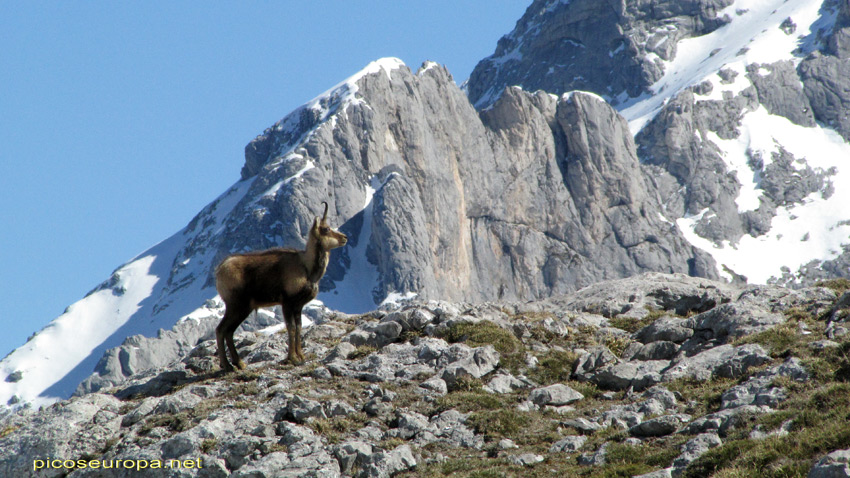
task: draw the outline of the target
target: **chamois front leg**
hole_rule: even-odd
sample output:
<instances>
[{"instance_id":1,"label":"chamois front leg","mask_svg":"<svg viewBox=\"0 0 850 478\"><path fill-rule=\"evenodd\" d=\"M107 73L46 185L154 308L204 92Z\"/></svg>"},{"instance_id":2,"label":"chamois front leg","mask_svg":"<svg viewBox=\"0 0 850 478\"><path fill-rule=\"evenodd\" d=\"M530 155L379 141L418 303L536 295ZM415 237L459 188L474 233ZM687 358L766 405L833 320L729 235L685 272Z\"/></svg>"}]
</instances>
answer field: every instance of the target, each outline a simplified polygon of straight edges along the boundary
<instances>
[{"instance_id":1,"label":"chamois front leg","mask_svg":"<svg viewBox=\"0 0 850 478\"><path fill-rule=\"evenodd\" d=\"M218 359L219 357L220 368L226 372L231 372L233 368L227 359L226 355L224 335L225 337L225 329L227 314L225 314L225 319L217 326L216 331L217 351Z\"/></svg>"},{"instance_id":2,"label":"chamois front leg","mask_svg":"<svg viewBox=\"0 0 850 478\"><path fill-rule=\"evenodd\" d=\"M297 350L297 333L298 333L293 309L292 311L289 307L284 307L283 309L286 325L288 337L288 348L287 361L294 365L299 365L303 363L303 360L298 357Z\"/></svg>"}]
</instances>

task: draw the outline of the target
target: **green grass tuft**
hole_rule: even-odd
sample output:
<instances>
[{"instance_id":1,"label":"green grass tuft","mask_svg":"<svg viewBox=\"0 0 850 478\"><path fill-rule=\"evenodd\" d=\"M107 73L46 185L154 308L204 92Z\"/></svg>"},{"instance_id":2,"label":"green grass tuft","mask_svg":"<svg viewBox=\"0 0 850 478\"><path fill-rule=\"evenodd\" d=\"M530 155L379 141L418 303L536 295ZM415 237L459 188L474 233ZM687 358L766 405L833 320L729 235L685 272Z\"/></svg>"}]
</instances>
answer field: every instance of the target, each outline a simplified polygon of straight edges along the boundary
<instances>
[{"instance_id":1,"label":"green grass tuft","mask_svg":"<svg viewBox=\"0 0 850 478\"><path fill-rule=\"evenodd\" d=\"M819 287L823 287L831 289L839 295L850 289L850 279L844 278L838 278L817 282L815 285Z\"/></svg>"}]
</instances>

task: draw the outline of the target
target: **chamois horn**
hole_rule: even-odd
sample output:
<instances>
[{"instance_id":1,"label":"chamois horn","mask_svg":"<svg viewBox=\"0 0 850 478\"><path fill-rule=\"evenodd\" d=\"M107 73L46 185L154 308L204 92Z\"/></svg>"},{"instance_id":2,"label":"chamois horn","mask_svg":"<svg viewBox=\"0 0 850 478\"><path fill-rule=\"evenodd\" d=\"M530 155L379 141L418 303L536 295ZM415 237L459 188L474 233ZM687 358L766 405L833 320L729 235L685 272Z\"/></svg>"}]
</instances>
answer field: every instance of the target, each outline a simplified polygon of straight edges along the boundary
<instances>
[{"instance_id":1,"label":"chamois horn","mask_svg":"<svg viewBox=\"0 0 850 478\"><path fill-rule=\"evenodd\" d=\"M322 221L326 221L327 217L328 209L328 203L323 201L322 203L324 206L324 211L322 219Z\"/></svg>"}]
</instances>

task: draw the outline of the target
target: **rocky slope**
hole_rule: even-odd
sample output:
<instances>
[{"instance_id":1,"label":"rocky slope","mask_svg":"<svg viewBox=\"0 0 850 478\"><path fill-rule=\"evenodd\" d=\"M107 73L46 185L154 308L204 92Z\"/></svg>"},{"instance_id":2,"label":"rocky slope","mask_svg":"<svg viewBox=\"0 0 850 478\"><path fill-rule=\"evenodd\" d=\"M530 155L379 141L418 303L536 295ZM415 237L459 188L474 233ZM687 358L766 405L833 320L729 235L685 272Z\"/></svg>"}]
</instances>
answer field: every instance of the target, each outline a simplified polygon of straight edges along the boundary
<instances>
[{"instance_id":1,"label":"rocky slope","mask_svg":"<svg viewBox=\"0 0 850 478\"><path fill-rule=\"evenodd\" d=\"M770 285L741 287L680 275L650 274L598 284L573 293L536 301L471 304L429 301L353 315L325 311L314 314L318 324L305 331L310 363L297 367L283 364L286 342L283 334L248 332L238 334L238 347L249 366L247 372L223 375L215 369L215 341L203 338L180 359L135 377L118 387L59 402L37 411L27 407L0 419L0 473L4 476L137 476L142 465L146 476L252 477L309 476L550 476L554 471L580 476L705 476L725 469L747 476L847 476L850 439L843 426L847 414L850 295L845 281L796 291Z\"/></svg>"},{"instance_id":2,"label":"rocky slope","mask_svg":"<svg viewBox=\"0 0 850 478\"><path fill-rule=\"evenodd\" d=\"M379 60L297 109L249 143L240 180L198 214L184 229L117 269L111 277L0 363L0 402L15 408L26 402L38 405L119 384L133 375L176 359L206 334L219 311L211 271L227 253L283 245L299 247L322 200L330 202L332 219L351 239L349 246L334 252L319 298L333 310L357 314L403 298L478 302L544 299L605 280L654 271L746 282L809 285L821 279L848 276L850 177L847 119L850 4L845 0L754 0L601 2L588 0L537 0L461 89L444 67L428 62L414 72L394 58Z\"/></svg>"}]
</instances>

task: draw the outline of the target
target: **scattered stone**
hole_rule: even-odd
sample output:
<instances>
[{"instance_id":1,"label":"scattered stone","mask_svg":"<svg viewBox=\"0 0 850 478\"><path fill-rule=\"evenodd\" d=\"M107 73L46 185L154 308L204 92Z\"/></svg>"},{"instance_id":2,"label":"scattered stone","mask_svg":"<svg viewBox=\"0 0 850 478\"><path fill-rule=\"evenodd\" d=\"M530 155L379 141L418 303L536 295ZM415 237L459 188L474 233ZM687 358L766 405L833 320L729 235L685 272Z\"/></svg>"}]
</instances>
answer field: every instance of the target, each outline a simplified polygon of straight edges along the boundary
<instances>
[{"instance_id":1,"label":"scattered stone","mask_svg":"<svg viewBox=\"0 0 850 478\"><path fill-rule=\"evenodd\" d=\"M693 356L675 360L670 367L663 372L663 381L667 382L686 377L698 381L705 381L715 377L737 378L744 374L749 368L759 366L770 361L770 357L761 345L755 344L747 344L736 347L729 344L710 348Z\"/></svg>"},{"instance_id":2,"label":"scattered stone","mask_svg":"<svg viewBox=\"0 0 850 478\"><path fill-rule=\"evenodd\" d=\"M424 389L425 389L436 393L440 395L445 395L448 391L448 387L446 381L441 378L434 376L418 385Z\"/></svg>"},{"instance_id":3,"label":"scattered stone","mask_svg":"<svg viewBox=\"0 0 850 478\"><path fill-rule=\"evenodd\" d=\"M694 335L694 328L688 326L688 320L671 317L661 317L661 318L634 333L634 339L644 344L661 341L680 344Z\"/></svg>"},{"instance_id":4,"label":"scattered stone","mask_svg":"<svg viewBox=\"0 0 850 478\"><path fill-rule=\"evenodd\" d=\"M818 351L822 351L831 348L839 347L840 344L831 340L821 340L815 341L810 343L809 345L813 350Z\"/></svg>"},{"instance_id":5,"label":"scattered stone","mask_svg":"<svg viewBox=\"0 0 850 478\"><path fill-rule=\"evenodd\" d=\"M579 417L579 418L570 419L562 421L561 424L566 427L570 427L575 429L579 431L584 434L592 433L601 429L600 425L587 419Z\"/></svg>"},{"instance_id":6,"label":"scattered stone","mask_svg":"<svg viewBox=\"0 0 850 478\"><path fill-rule=\"evenodd\" d=\"M676 469L684 469L689 464L701 456L707 451L722 444L722 441L716 433L701 433L684 444L680 449L681 453L673 462L672 466Z\"/></svg>"},{"instance_id":7,"label":"scattered stone","mask_svg":"<svg viewBox=\"0 0 850 478\"><path fill-rule=\"evenodd\" d=\"M524 453L526 454L508 456L508 459L512 464L522 466L531 466L541 462L545 459L542 455L538 455L531 453Z\"/></svg>"},{"instance_id":8,"label":"scattered stone","mask_svg":"<svg viewBox=\"0 0 850 478\"><path fill-rule=\"evenodd\" d=\"M499 441L497 446L502 450L513 449L519 447L511 440L506 438Z\"/></svg>"},{"instance_id":9,"label":"scattered stone","mask_svg":"<svg viewBox=\"0 0 850 478\"><path fill-rule=\"evenodd\" d=\"M358 476L364 478L388 478L398 473L414 468L417 464L416 460L409 445L402 445L388 452L379 452L373 454Z\"/></svg>"},{"instance_id":10,"label":"scattered stone","mask_svg":"<svg viewBox=\"0 0 850 478\"><path fill-rule=\"evenodd\" d=\"M635 476L632 478L672 478L672 474L673 468L666 468L664 469L658 470L648 473L640 475Z\"/></svg>"},{"instance_id":11,"label":"scattered stone","mask_svg":"<svg viewBox=\"0 0 850 478\"><path fill-rule=\"evenodd\" d=\"M587 436L579 435L577 436L567 436L556 442L550 447L549 452L554 453L562 452L571 453L577 452L584 444L587 440Z\"/></svg>"},{"instance_id":12,"label":"scattered stone","mask_svg":"<svg viewBox=\"0 0 850 478\"><path fill-rule=\"evenodd\" d=\"M819 459L808 473L808 478L839 478L850 477L850 449L834 451Z\"/></svg>"},{"instance_id":13,"label":"scattered stone","mask_svg":"<svg viewBox=\"0 0 850 478\"><path fill-rule=\"evenodd\" d=\"M630 428L629 433L637 437L655 437L668 435L673 433L684 423L690 420L690 417L682 415L664 415L666 416L657 417L643 422Z\"/></svg>"},{"instance_id":14,"label":"scattered stone","mask_svg":"<svg viewBox=\"0 0 850 478\"><path fill-rule=\"evenodd\" d=\"M607 461L606 457L607 455L607 449L609 445L609 442L604 442L595 452L583 454L578 457L578 464L585 466L596 466L605 464Z\"/></svg>"},{"instance_id":15,"label":"scattered stone","mask_svg":"<svg viewBox=\"0 0 850 478\"><path fill-rule=\"evenodd\" d=\"M369 463L373 453L373 447L369 444L363 441L355 440L349 440L333 448L333 454L339 463L340 471L345 474L349 474L354 468L362 468L364 464Z\"/></svg>"},{"instance_id":16,"label":"scattered stone","mask_svg":"<svg viewBox=\"0 0 850 478\"><path fill-rule=\"evenodd\" d=\"M472 354L466 358L457 361L452 363L444 369L440 376L445 382L449 390L456 388L464 377L479 378L495 369L498 364L500 359L500 355L491 344L482 347L478 347L472 350Z\"/></svg>"},{"instance_id":17,"label":"scattered stone","mask_svg":"<svg viewBox=\"0 0 850 478\"><path fill-rule=\"evenodd\" d=\"M613 364L620 363L619 358L615 355L606 347L602 346L590 350L588 354L581 356L576 363L573 374L575 378L581 381L590 381L593 377L596 371Z\"/></svg>"},{"instance_id":18,"label":"scattered stone","mask_svg":"<svg viewBox=\"0 0 850 478\"><path fill-rule=\"evenodd\" d=\"M623 358L629 360L639 360L643 361L654 360L668 360L674 357L680 348L676 343L669 341L656 341L645 344L641 344L637 342L632 343L623 353Z\"/></svg>"},{"instance_id":19,"label":"scattered stone","mask_svg":"<svg viewBox=\"0 0 850 478\"><path fill-rule=\"evenodd\" d=\"M630 362L625 362L608 367L592 375L590 381L596 384L601 388L609 390L625 390L632 387L635 391L642 391L662 381L662 372L669 366L669 362L665 360L654 360L656 361Z\"/></svg>"},{"instance_id":20,"label":"scattered stone","mask_svg":"<svg viewBox=\"0 0 850 478\"><path fill-rule=\"evenodd\" d=\"M529 400L539 406L561 406L570 404L585 398L582 394L563 384L555 384L550 386L539 388L532 391L529 396Z\"/></svg>"},{"instance_id":21,"label":"scattered stone","mask_svg":"<svg viewBox=\"0 0 850 478\"><path fill-rule=\"evenodd\" d=\"M515 391L529 387L529 383L518 378L508 373L498 373L492 378L484 388L487 391L500 394L511 393Z\"/></svg>"}]
</instances>

